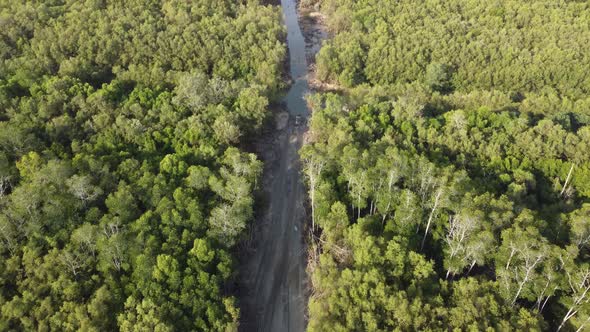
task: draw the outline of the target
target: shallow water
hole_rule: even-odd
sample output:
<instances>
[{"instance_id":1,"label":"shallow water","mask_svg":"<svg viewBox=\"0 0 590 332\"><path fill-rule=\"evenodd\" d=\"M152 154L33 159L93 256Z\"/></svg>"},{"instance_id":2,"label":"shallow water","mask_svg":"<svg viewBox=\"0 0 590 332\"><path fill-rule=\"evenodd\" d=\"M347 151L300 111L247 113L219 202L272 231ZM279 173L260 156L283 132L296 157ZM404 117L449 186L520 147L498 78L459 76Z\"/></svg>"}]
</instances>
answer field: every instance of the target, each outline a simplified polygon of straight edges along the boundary
<instances>
[{"instance_id":1,"label":"shallow water","mask_svg":"<svg viewBox=\"0 0 590 332\"><path fill-rule=\"evenodd\" d=\"M293 115L298 115L307 116L309 113L304 97L309 91L309 87L307 79L308 70L308 66L306 54L306 43L299 24L298 18L297 5L295 0L281 0L284 20L287 28L287 42L290 59L290 72L293 83L285 99L289 113Z\"/></svg>"}]
</instances>

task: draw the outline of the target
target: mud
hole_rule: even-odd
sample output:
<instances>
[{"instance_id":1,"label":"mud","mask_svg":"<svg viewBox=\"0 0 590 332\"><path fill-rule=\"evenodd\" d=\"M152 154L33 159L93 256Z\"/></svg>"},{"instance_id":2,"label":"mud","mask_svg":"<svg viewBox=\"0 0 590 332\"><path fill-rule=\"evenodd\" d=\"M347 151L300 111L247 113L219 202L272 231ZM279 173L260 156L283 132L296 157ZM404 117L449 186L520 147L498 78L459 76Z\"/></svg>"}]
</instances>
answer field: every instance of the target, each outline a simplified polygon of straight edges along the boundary
<instances>
[{"instance_id":1,"label":"mud","mask_svg":"<svg viewBox=\"0 0 590 332\"><path fill-rule=\"evenodd\" d=\"M305 206L306 200L306 193L301 172L298 151L301 148L309 114L305 97L311 91L308 83L311 60L321 45L321 37L304 36L301 29L296 0L281 0L285 23L288 32L287 39L291 80L292 85L284 100L284 110L276 112L273 127L256 144L258 154L265 164L262 182L261 213L259 213L252 229L249 245L243 247L242 260L240 268L241 276L239 284L240 294L241 320L240 331L278 331L297 332L305 330L308 292L308 280L305 269L307 256L303 231L307 218ZM301 118L299 126L295 122L296 117Z\"/></svg>"}]
</instances>

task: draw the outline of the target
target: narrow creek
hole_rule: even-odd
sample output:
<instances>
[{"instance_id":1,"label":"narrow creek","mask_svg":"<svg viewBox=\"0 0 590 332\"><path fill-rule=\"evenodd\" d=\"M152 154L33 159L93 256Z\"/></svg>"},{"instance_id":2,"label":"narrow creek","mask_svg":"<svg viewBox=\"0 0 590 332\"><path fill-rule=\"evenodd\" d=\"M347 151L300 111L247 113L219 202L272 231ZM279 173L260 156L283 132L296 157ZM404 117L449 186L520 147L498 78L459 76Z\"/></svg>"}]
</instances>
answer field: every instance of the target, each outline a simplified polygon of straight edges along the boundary
<instances>
[{"instance_id":1,"label":"narrow creek","mask_svg":"<svg viewBox=\"0 0 590 332\"><path fill-rule=\"evenodd\" d=\"M290 72L293 83L286 97L286 102L288 110L291 115L296 115L307 116L309 112L304 97L309 91L309 86L307 76L309 68L307 60L306 42L299 24L299 20L296 0L281 0L284 20L287 28L287 42L290 59Z\"/></svg>"},{"instance_id":2,"label":"narrow creek","mask_svg":"<svg viewBox=\"0 0 590 332\"><path fill-rule=\"evenodd\" d=\"M303 236L306 192L301 178L298 151L302 144L309 112L304 97L309 91L308 76L308 64L306 56L306 43L299 24L297 0L281 0L284 22L286 26L292 84L284 100L288 113L283 112L285 123L277 126L277 130L270 139L271 156L265 160L266 165L263 183L267 203L265 209L256 222L257 231L254 237L254 251L246 258L242 287L246 291L241 296L242 319L240 325L240 331L276 331L295 332L304 331L306 327L307 297L306 290L306 252Z\"/></svg>"}]
</instances>

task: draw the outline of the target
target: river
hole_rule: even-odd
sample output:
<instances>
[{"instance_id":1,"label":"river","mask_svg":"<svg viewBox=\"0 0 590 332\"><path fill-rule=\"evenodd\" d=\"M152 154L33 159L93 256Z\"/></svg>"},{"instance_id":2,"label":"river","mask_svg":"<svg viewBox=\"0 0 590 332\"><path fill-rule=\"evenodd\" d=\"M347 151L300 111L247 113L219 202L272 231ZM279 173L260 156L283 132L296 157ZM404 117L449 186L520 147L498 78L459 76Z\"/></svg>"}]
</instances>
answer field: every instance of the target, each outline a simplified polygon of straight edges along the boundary
<instances>
[{"instance_id":1,"label":"river","mask_svg":"<svg viewBox=\"0 0 590 332\"><path fill-rule=\"evenodd\" d=\"M257 220L258 231L254 239L254 251L246 260L242 287L247 290L241 297L242 318L240 327L241 331L304 332L306 325L307 299L306 288L306 253L302 232L304 228L306 191L301 178L298 151L301 147L306 127L305 123L309 112L304 97L309 91L309 85L307 80L308 66L306 55L306 43L299 24L296 0L281 0L284 22L287 29L287 42L290 60L290 72L292 84L284 100L289 116L289 120L284 128L277 129L271 144L274 158L267 163L263 180L267 203L264 211ZM301 124L297 126L295 119L298 115L302 119Z\"/></svg>"}]
</instances>

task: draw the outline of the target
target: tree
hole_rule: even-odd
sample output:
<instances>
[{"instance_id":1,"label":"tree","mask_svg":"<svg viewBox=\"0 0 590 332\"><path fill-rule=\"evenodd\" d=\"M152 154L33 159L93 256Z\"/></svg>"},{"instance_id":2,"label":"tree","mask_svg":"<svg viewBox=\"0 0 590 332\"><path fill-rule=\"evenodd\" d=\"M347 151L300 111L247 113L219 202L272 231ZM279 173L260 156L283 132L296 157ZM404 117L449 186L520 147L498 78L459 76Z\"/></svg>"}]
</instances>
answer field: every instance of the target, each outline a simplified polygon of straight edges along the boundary
<instances>
[{"instance_id":1,"label":"tree","mask_svg":"<svg viewBox=\"0 0 590 332\"><path fill-rule=\"evenodd\" d=\"M213 125L213 129L218 140L223 144L228 144L237 143L241 135L240 128L239 126L235 124L237 122L235 118L229 114L223 114L215 120Z\"/></svg>"},{"instance_id":2,"label":"tree","mask_svg":"<svg viewBox=\"0 0 590 332\"><path fill-rule=\"evenodd\" d=\"M71 238L72 243L81 247L84 252L89 255L95 257L100 234L99 230L97 226L85 223L73 231Z\"/></svg>"},{"instance_id":3,"label":"tree","mask_svg":"<svg viewBox=\"0 0 590 332\"><path fill-rule=\"evenodd\" d=\"M510 307L505 305L502 297L498 295L498 287L497 283L490 281L480 281L474 278L461 279L453 283L448 308L448 323L451 328L457 329L466 328L464 329L484 330L488 329L497 330L502 329L515 330L521 328L520 324L516 322L519 317L519 309ZM538 330L541 323L537 317L530 317L531 322L530 326Z\"/></svg>"},{"instance_id":4,"label":"tree","mask_svg":"<svg viewBox=\"0 0 590 332\"><path fill-rule=\"evenodd\" d=\"M224 295L225 283L236 270L224 236L235 242L253 213L254 195L263 166L254 154L244 152L244 134L255 135L267 116L268 101L279 90L286 48L278 9L255 1L243 5L230 1L184 3L176 0L130 0L123 6L117 3L67 1L57 6L7 2L0 5L0 12L10 14L0 42L0 211L0 330L73 330L96 331L129 330L224 330L237 327L238 314L233 297ZM227 206L235 226L228 234L218 235L228 224L220 217ZM197 256L190 253L196 239L201 239Z\"/></svg>"},{"instance_id":5,"label":"tree","mask_svg":"<svg viewBox=\"0 0 590 332\"><path fill-rule=\"evenodd\" d=\"M448 92L452 89L451 80L452 75L450 66L440 63L431 63L427 66L426 71L425 82L432 90L442 92Z\"/></svg>"},{"instance_id":6,"label":"tree","mask_svg":"<svg viewBox=\"0 0 590 332\"><path fill-rule=\"evenodd\" d=\"M405 236L410 236L415 233L423 218L423 209L421 208L418 196L410 190L404 189L400 191L400 192L397 198L397 206L395 206L395 210L392 222L387 224L385 229L390 230L398 234L402 234Z\"/></svg>"},{"instance_id":7,"label":"tree","mask_svg":"<svg viewBox=\"0 0 590 332\"><path fill-rule=\"evenodd\" d=\"M590 204L585 204L578 210L574 211L571 215L569 220L572 237L572 242L580 249L587 247L590 243Z\"/></svg>"},{"instance_id":8,"label":"tree","mask_svg":"<svg viewBox=\"0 0 590 332\"><path fill-rule=\"evenodd\" d=\"M213 209L209 218L210 230L210 234L219 238L221 242L222 242L229 246L233 245L237 239L237 235L239 235L246 226L246 221L248 216L244 216L239 213L239 206L226 204L223 204Z\"/></svg>"},{"instance_id":9,"label":"tree","mask_svg":"<svg viewBox=\"0 0 590 332\"><path fill-rule=\"evenodd\" d=\"M0 236L2 247L6 249L13 254L18 242L17 238L18 234L13 223L11 223L7 217L3 215L0 215Z\"/></svg>"},{"instance_id":10,"label":"tree","mask_svg":"<svg viewBox=\"0 0 590 332\"><path fill-rule=\"evenodd\" d=\"M393 149L387 150L384 158L380 158L377 162L377 168L379 172L382 172L379 179L382 183L376 193L376 207L380 212L382 216L382 223L384 223L388 215L391 211L395 196L400 195L396 184L401 178L406 175L407 169L407 159L397 151Z\"/></svg>"},{"instance_id":11,"label":"tree","mask_svg":"<svg viewBox=\"0 0 590 332\"><path fill-rule=\"evenodd\" d=\"M101 270L106 271L113 269L118 272L128 268L129 264L128 265L129 243L124 234L119 232L118 228L112 228L106 231L109 232L113 232L100 238L97 248L98 252L98 256L101 263Z\"/></svg>"},{"instance_id":12,"label":"tree","mask_svg":"<svg viewBox=\"0 0 590 332\"><path fill-rule=\"evenodd\" d=\"M557 330L561 330L569 320L579 312L584 312L588 313L588 306L590 306L590 270L588 265L586 264L579 266L566 264L565 268L567 278L567 282L571 291L571 295L563 298L564 304L568 310L562 319ZM582 331L584 326L588 323L588 319L584 320L582 319L579 328L578 326L578 331Z\"/></svg>"},{"instance_id":13,"label":"tree","mask_svg":"<svg viewBox=\"0 0 590 332\"><path fill-rule=\"evenodd\" d=\"M74 277L77 277L80 272L80 270L82 267L82 261L78 255L69 250L65 249L67 250L62 250L60 253L60 259L64 266L72 273Z\"/></svg>"},{"instance_id":14,"label":"tree","mask_svg":"<svg viewBox=\"0 0 590 332\"><path fill-rule=\"evenodd\" d=\"M254 87L248 88L241 91L236 101L236 105L237 113L242 121L245 121L247 124L246 128L253 130L260 128L265 117L268 102L267 98L262 95L259 90Z\"/></svg>"},{"instance_id":15,"label":"tree","mask_svg":"<svg viewBox=\"0 0 590 332\"><path fill-rule=\"evenodd\" d=\"M191 73L186 73L180 77L176 88L174 101L180 105L185 105L194 111L198 111L209 103L208 96L205 94L207 90L208 80L206 75L198 71Z\"/></svg>"},{"instance_id":16,"label":"tree","mask_svg":"<svg viewBox=\"0 0 590 332\"><path fill-rule=\"evenodd\" d=\"M445 238L445 242L447 243L447 252L446 257L448 259L446 276L447 280L451 272L456 273L461 271L465 265L465 259L471 253L468 253L467 243L470 242L472 234L475 232L478 226L479 220L469 215L454 215L449 217L449 224Z\"/></svg>"},{"instance_id":17,"label":"tree","mask_svg":"<svg viewBox=\"0 0 590 332\"><path fill-rule=\"evenodd\" d=\"M161 332L168 332L174 330L173 326L166 322L160 309L159 306L149 299L144 299L139 301L132 297L129 297L125 303L125 313L120 314L117 318L121 331L143 331L147 330Z\"/></svg>"},{"instance_id":18,"label":"tree","mask_svg":"<svg viewBox=\"0 0 590 332\"><path fill-rule=\"evenodd\" d=\"M561 60L579 52L578 46L558 47L551 40L576 46L587 27L578 26L578 17L590 18L590 10L574 2L551 8L511 0L501 3L431 2L417 6L415 2L325 0L320 8L332 33L317 56L317 80L347 87L335 93L319 93L309 98L312 113L309 138L302 154L311 203L312 220L323 254L313 256L312 275L313 296L310 305L310 330L448 330L541 330L558 328L555 317L566 315L574 303L566 272L588 263L589 238L586 204L590 195L590 157L580 151L588 151L588 77L561 75L588 66L590 56ZM563 329L582 330L590 323L588 308L583 306L565 322ZM430 283L413 282L407 275L421 276L422 270ZM410 269L403 259L407 256L421 263ZM442 265L442 269L428 269L428 258ZM522 14L517 20L507 19L515 10ZM558 37L565 29L571 32L565 39ZM355 218L342 218L343 211ZM336 289L333 285L344 285L344 290Z\"/></svg>"},{"instance_id":19,"label":"tree","mask_svg":"<svg viewBox=\"0 0 590 332\"><path fill-rule=\"evenodd\" d=\"M497 261L497 275L505 293L511 300L513 306L524 290L525 296L529 296L532 281L538 277L539 266L543 265L549 256L549 248L546 240L539 234L538 230L532 227L523 228L516 226L502 232L502 244L499 249Z\"/></svg>"},{"instance_id":20,"label":"tree","mask_svg":"<svg viewBox=\"0 0 590 332\"><path fill-rule=\"evenodd\" d=\"M188 186L189 186L197 190L202 190L208 188L208 182L209 178L213 173L205 166L196 165L188 167L188 176L186 179Z\"/></svg>"},{"instance_id":21,"label":"tree","mask_svg":"<svg viewBox=\"0 0 590 332\"><path fill-rule=\"evenodd\" d=\"M84 176L75 175L66 181L70 191L73 195L84 202L85 204L94 200L100 196L103 192L100 188L92 185L90 177Z\"/></svg>"},{"instance_id":22,"label":"tree","mask_svg":"<svg viewBox=\"0 0 590 332\"><path fill-rule=\"evenodd\" d=\"M317 151L310 148L308 149L302 149L300 153L303 163L303 170L309 183L309 195L312 214L312 233L315 229L316 221L316 192L321 179L322 172L327 163L326 158Z\"/></svg>"}]
</instances>

